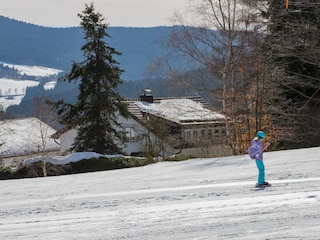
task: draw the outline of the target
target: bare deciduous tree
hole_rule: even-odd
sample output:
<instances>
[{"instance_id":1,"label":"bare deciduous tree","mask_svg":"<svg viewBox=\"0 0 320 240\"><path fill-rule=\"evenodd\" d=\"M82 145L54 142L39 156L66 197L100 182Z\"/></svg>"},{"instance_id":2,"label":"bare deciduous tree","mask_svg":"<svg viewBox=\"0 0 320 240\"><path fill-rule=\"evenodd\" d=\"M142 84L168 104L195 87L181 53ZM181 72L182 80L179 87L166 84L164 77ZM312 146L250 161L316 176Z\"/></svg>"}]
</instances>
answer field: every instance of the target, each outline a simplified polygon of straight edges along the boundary
<instances>
[{"instance_id":1,"label":"bare deciduous tree","mask_svg":"<svg viewBox=\"0 0 320 240\"><path fill-rule=\"evenodd\" d=\"M156 158L160 157L164 160L170 151L168 144L168 142L171 142L172 134L167 124L167 121L151 114L147 114L145 118L144 123L145 130L138 132L136 139L137 141L141 142L142 146L144 146L144 153L146 157L151 158Z\"/></svg>"},{"instance_id":2,"label":"bare deciduous tree","mask_svg":"<svg viewBox=\"0 0 320 240\"><path fill-rule=\"evenodd\" d=\"M36 97L38 98L34 98L34 112L35 116L39 119L38 124L39 122L40 142L38 148L42 158L41 163L43 175L45 177L47 177L47 168L46 164L47 150L47 142L50 136L49 133L50 124L54 123L54 118L53 113L51 110L51 106L48 105L43 97Z\"/></svg>"},{"instance_id":3,"label":"bare deciduous tree","mask_svg":"<svg viewBox=\"0 0 320 240\"><path fill-rule=\"evenodd\" d=\"M160 64L166 68L169 77L176 82L180 82L183 86L195 89L203 94L222 112L228 116L227 127L231 146L235 154L241 153L245 147L241 147L244 143L242 134L248 135L249 131L256 131L259 122L263 118L256 116L261 115L263 99L258 95L264 90L263 86L257 91L263 84L263 62L258 54L260 31L259 7L262 7L260 1L222 0L190 0L186 13L176 13L172 19L173 23L178 26L171 35L167 44L171 52L166 60L161 59ZM247 117L255 121L246 121ZM257 101L252 100L259 97Z\"/></svg>"}]
</instances>

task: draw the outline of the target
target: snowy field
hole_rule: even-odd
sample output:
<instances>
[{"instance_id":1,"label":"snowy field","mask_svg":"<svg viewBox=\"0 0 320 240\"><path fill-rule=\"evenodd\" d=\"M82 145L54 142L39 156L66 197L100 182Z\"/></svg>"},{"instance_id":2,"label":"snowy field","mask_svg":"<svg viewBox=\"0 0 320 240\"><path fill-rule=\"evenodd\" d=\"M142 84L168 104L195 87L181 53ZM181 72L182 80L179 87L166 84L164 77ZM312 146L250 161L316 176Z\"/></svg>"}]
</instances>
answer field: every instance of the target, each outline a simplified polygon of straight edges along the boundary
<instances>
[{"instance_id":1,"label":"snowy field","mask_svg":"<svg viewBox=\"0 0 320 240\"><path fill-rule=\"evenodd\" d=\"M16 69L19 73L19 74L23 75L25 74L31 76L36 76L43 77L47 76L56 75L63 71L62 70L51 68L40 66L21 65L5 63L4 62L0 62L2 65L7 67Z\"/></svg>"},{"instance_id":2,"label":"snowy field","mask_svg":"<svg viewBox=\"0 0 320 240\"><path fill-rule=\"evenodd\" d=\"M15 105L19 105L21 101L25 94L26 88L36 86L40 83L38 81L30 80L21 80L14 79L0 78L0 105L4 111L10 106ZM10 68L17 69L21 75L25 74L30 76L45 77L52 76L54 80L49 82L44 85L44 90L49 90L54 88L56 83L56 75L63 71L61 70L39 66L32 66L11 64L0 62L1 64Z\"/></svg>"},{"instance_id":3,"label":"snowy field","mask_svg":"<svg viewBox=\"0 0 320 240\"><path fill-rule=\"evenodd\" d=\"M89 240L125 240L151 240L155 239L166 240L241 239L245 240L274 239L320 239L320 148L294 150L265 153L266 180L272 183L272 187L261 190L253 188L256 181L257 173L254 161L250 160L246 155L233 157L205 159L196 159L180 162L162 162L144 167L65 176L31 179L0 181L0 239L21 240L55 240L60 239Z\"/></svg>"}]
</instances>

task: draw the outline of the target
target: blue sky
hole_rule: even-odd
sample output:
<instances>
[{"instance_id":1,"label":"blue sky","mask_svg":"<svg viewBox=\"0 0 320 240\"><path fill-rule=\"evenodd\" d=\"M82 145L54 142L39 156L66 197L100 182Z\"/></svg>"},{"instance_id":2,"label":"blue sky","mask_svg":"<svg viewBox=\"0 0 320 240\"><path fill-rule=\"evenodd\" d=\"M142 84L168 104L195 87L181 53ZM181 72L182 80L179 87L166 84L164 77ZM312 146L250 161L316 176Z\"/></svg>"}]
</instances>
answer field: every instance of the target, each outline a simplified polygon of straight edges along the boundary
<instances>
[{"instance_id":1,"label":"blue sky","mask_svg":"<svg viewBox=\"0 0 320 240\"><path fill-rule=\"evenodd\" d=\"M86 0L7 0L1 3L0 15L18 20L43 26L56 27L60 27L79 26L80 20L77 16L77 14L84 10L84 4L94 2L96 11L98 11L105 17L106 21L111 26L142 27L146 27L172 25L169 19L173 14L174 11L182 12L187 4L187 0L93 0L84 1Z\"/></svg>"}]
</instances>

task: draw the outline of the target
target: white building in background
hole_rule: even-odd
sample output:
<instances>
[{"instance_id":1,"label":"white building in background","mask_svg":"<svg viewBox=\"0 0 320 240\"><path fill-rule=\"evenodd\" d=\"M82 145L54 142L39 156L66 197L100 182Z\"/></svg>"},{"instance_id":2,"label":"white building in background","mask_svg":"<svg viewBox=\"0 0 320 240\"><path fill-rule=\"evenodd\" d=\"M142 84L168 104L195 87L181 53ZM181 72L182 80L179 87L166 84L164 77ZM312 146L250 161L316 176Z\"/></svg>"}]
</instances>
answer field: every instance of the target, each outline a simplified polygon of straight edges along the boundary
<instances>
[{"instance_id":1,"label":"white building in background","mask_svg":"<svg viewBox=\"0 0 320 240\"><path fill-rule=\"evenodd\" d=\"M118 121L120 122L127 134L128 141L126 145L125 146L121 146L123 151L124 152L129 155L133 154L138 153L141 151L142 147L140 143L136 141L135 140L137 133L144 129L142 125L133 119L131 118L126 119L122 117L119 117ZM67 129L69 128L64 128L59 131L54 133L51 137L60 141L60 152L63 154L69 153L72 146L77 135L77 131L75 128Z\"/></svg>"},{"instance_id":2,"label":"white building in background","mask_svg":"<svg viewBox=\"0 0 320 240\"><path fill-rule=\"evenodd\" d=\"M210 110L208 104L199 96L183 97L153 98L152 94L150 90L144 91L140 95L140 99L131 99L131 101L127 101L132 117L143 125L149 120L150 116L153 116L159 119L162 119L170 131L169 130L166 144L171 147L172 151L171 154L179 154L199 156L213 156L230 155L230 148L225 145L227 135L226 126L227 118L223 115Z\"/></svg>"},{"instance_id":3,"label":"white building in background","mask_svg":"<svg viewBox=\"0 0 320 240\"><path fill-rule=\"evenodd\" d=\"M168 133L168 140L166 143L167 155L176 154L193 154L199 156L203 152L203 148L211 148L209 156L222 155L228 155L230 151L222 139L225 139L227 135L226 128L226 116L212 111L207 108L207 105L200 96L173 98L153 98L151 90L143 90L140 95L140 98L127 99L126 101L131 117L127 119L119 117L118 121L126 132L128 140L125 146L120 146L125 154L130 155L139 155L139 153L146 151L146 140L141 138L142 134L149 132L150 141L158 141L157 134L157 126L154 126L154 131L151 132L145 127L151 116L161 119L171 129ZM63 153L68 153L73 144L77 133L76 129L62 129L51 136L54 138L59 139L61 143L60 150ZM207 154L208 154L208 149L206 149Z\"/></svg>"},{"instance_id":4,"label":"white building in background","mask_svg":"<svg viewBox=\"0 0 320 240\"><path fill-rule=\"evenodd\" d=\"M49 137L57 131L40 120L36 118L31 117L29 118L11 119L0 121L0 156L2 160L0 161L0 165L5 166L9 166L19 164L21 156L24 156L34 154L38 155L44 151L47 152L52 152L59 151L60 147L58 142Z\"/></svg>"}]
</instances>

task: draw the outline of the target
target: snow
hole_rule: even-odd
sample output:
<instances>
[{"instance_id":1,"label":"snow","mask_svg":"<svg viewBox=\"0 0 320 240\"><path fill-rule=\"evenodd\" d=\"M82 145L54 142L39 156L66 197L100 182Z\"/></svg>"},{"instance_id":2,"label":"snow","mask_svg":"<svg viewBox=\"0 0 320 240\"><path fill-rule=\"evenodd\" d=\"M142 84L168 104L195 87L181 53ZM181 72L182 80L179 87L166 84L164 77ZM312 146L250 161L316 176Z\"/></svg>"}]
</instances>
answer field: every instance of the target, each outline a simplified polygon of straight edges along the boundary
<instances>
[{"instance_id":1,"label":"snow","mask_svg":"<svg viewBox=\"0 0 320 240\"><path fill-rule=\"evenodd\" d=\"M19 105L22 99L25 95L26 87L33 87L39 85L39 81L29 80L21 80L4 78L0 78L0 91L1 89L0 98L0 105L4 111L10 106L15 105ZM51 68L39 66L35 66L21 65L11 64L0 62L3 65L8 67L17 69L21 76L25 74L29 76L42 77L46 77L51 76L56 79L56 75L63 71L62 70ZM44 85L44 90L49 90L54 88L57 81L53 80L48 82Z\"/></svg>"},{"instance_id":2,"label":"snow","mask_svg":"<svg viewBox=\"0 0 320 240\"><path fill-rule=\"evenodd\" d=\"M320 227L320 190L319 186L320 148L313 148L271 152L265 153L266 179L274 185L263 190L253 188L258 174L255 164L247 155L235 156L221 158L195 159L178 162L161 162L143 167L54 177L0 181L0 240L77 239L147 240L152 239L166 240L207 239L241 239L245 240L274 239L319 239Z\"/></svg>"},{"instance_id":3,"label":"snow","mask_svg":"<svg viewBox=\"0 0 320 240\"><path fill-rule=\"evenodd\" d=\"M75 152L77 153L73 153L66 156L46 156L46 162L48 162L52 164L57 165L67 164L72 162L76 162L80 160L87 159L97 158L102 157L110 158L117 157L123 157L123 155L104 155L93 152ZM23 161L22 165L27 165L43 160L43 156L39 156L39 157L30 158Z\"/></svg>"},{"instance_id":4,"label":"snow","mask_svg":"<svg viewBox=\"0 0 320 240\"><path fill-rule=\"evenodd\" d=\"M40 83L39 82L31 80L16 80L10 79L0 78L0 88L1 90L0 105L4 111L10 106L15 105L19 105L22 99L25 95L26 88L36 86Z\"/></svg>"},{"instance_id":5,"label":"snow","mask_svg":"<svg viewBox=\"0 0 320 240\"><path fill-rule=\"evenodd\" d=\"M141 110L147 112L169 119L176 122L191 121L203 121L225 119L225 116L221 114L213 112L203 107L203 105L194 101L190 99L166 99L161 101L158 103L151 103L140 101L135 103Z\"/></svg>"},{"instance_id":6,"label":"snow","mask_svg":"<svg viewBox=\"0 0 320 240\"><path fill-rule=\"evenodd\" d=\"M5 62L0 62L0 64L3 64L3 66L6 66L10 68L13 68L19 71L20 74L23 75L35 76L44 77L54 75L56 75L63 71L62 70L51 68L40 66L21 65L4 63Z\"/></svg>"},{"instance_id":7,"label":"snow","mask_svg":"<svg viewBox=\"0 0 320 240\"><path fill-rule=\"evenodd\" d=\"M31 87L36 86L40 83L38 81L28 80L17 80L2 78L0 78L0 87L3 95L18 94L25 94L25 91L27 87Z\"/></svg>"},{"instance_id":8,"label":"snow","mask_svg":"<svg viewBox=\"0 0 320 240\"><path fill-rule=\"evenodd\" d=\"M59 145L50 136L56 132L55 130L38 119L36 118L20 118L22 119L17 119L0 121L0 143L5 143L0 146L0 152L2 157L16 156L28 154L38 152L42 150L45 143L45 149L48 151L59 151Z\"/></svg>"},{"instance_id":9,"label":"snow","mask_svg":"<svg viewBox=\"0 0 320 240\"><path fill-rule=\"evenodd\" d=\"M56 85L57 81L49 81L51 82L47 82L44 86L44 89L47 90L49 90L54 89L55 85Z\"/></svg>"}]
</instances>

